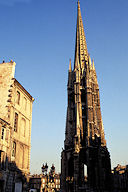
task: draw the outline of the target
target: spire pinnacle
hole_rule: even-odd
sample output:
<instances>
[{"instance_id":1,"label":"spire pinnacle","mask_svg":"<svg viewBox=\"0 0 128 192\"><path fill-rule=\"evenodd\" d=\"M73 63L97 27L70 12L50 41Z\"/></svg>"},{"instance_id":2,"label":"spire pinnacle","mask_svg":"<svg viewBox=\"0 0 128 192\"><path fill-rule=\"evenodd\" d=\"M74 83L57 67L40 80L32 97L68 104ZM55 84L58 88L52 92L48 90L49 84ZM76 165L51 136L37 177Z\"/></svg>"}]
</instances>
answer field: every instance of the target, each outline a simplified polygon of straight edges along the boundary
<instances>
[{"instance_id":1,"label":"spire pinnacle","mask_svg":"<svg viewBox=\"0 0 128 192\"><path fill-rule=\"evenodd\" d=\"M77 4L78 2L80 5L80 1L78 0Z\"/></svg>"},{"instance_id":2,"label":"spire pinnacle","mask_svg":"<svg viewBox=\"0 0 128 192\"><path fill-rule=\"evenodd\" d=\"M89 54L89 64L90 70L92 67L91 58Z\"/></svg>"},{"instance_id":3,"label":"spire pinnacle","mask_svg":"<svg viewBox=\"0 0 128 192\"><path fill-rule=\"evenodd\" d=\"M81 13L80 7L80 3L79 0L78 0L77 11L77 23L76 36L76 40L75 55L75 60L77 59L79 60L81 69L86 67L84 66L88 64L88 54L86 40L84 30L82 18ZM74 69L75 67L75 63L77 62L74 62Z\"/></svg>"},{"instance_id":4,"label":"spire pinnacle","mask_svg":"<svg viewBox=\"0 0 128 192\"><path fill-rule=\"evenodd\" d=\"M92 65L94 71L95 69L94 60L92 60Z\"/></svg>"},{"instance_id":5,"label":"spire pinnacle","mask_svg":"<svg viewBox=\"0 0 128 192\"><path fill-rule=\"evenodd\" d=\"M69 61L69 72L72 72L71 62L71 58Z\"/></svg>"},{"instance_id":6,"label":"spire pinnacle","mask_svg":"<svg viewBox=\"0 0 128 192\"><path fill-rule=\"evenodd\" d=\"M78 0L78 2L77 2L79 5L80 7L80 1Z\"/></svg>"}]
</instances>

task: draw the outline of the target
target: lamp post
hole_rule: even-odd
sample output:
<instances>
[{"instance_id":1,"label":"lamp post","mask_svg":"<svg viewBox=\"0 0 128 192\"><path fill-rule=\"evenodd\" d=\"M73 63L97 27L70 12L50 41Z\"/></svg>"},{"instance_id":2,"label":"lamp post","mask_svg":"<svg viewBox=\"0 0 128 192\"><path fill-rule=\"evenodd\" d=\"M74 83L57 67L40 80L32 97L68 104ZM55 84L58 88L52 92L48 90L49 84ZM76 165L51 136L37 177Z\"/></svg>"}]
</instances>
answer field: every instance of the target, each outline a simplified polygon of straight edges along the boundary
<instances>
[{"instance_id":1,"label":"lamp post","mask_svg":"<svg viewBox=\"0 0 128 192\"><path fill-rule=\"evenodd\" d=\"M52 191L55 192L56 190L54 178L55 178L55 167L53 163L49 173L49 180L50 186Z\"/></svg>"},{"instance_id":2,"label":"lamp post","mask_svg":"<svg viewBox=\"0 0 128 192\"><path fill-rule=\"evenodd\" d=\"M48 176L47 172L48 170L48 166L46 162L45 166L43 163L42 168L42 172L45 177L46 177L47 181L46 185L44 186L47 186L43 188L43 192L47 192L48 190Z\"/></svg>"},{"instance_id":3,"label":"lamp post","mask_svg":"<svg viewBox=\"0 0 128 192\"><path fill-rule=\"evenodd\" d=\"M53 163L49 172L48 174L48 167L47 162L44 166L44 163L41 168L42 170L42 172L46 182L45 181L45 185L43 187L42 192L46 192L51 191L49 192L54 191L55 192L56 190L55 183L54 178L55 180L55 167Z\"/></svg>"}]
</instances>

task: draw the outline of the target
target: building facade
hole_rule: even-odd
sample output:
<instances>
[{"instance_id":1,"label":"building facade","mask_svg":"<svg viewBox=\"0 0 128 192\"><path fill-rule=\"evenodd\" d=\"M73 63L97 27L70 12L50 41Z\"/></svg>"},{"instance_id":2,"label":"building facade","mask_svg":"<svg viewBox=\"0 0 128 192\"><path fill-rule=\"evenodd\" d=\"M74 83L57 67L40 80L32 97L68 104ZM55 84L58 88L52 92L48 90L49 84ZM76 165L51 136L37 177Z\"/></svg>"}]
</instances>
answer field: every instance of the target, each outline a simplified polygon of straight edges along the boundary
<instances>
[{"instance_id":1,"label":"building facade","mask_svg":"<svg viewBox=\"0 0 128 192\"><path fill-rule=\"evenodd\" d=\"M28 191L33 192L31 191L36 190L36 192L55 192L60 191L60 174L59 174L55 172L55 168L53 164L49 172L47 174L48 165L46 170L46 166L43 165L42 168L42 174L38 175L33 175L30 177L29 186L30 190Z\"/></svg>"},{"instance_id":2,"label":"building facade","mask_svg":"<svg viewBox=\"0 0 128 192\"><path fill-rule=\"evenodd\" d=\"M64 148L61 155L61 188L62 192L68 192L95 191L99 192L100 191L104 192L111 191L111 169L110 156L106 144L102 119L101 115L100 102L99 89L96 72L94 64L94 61L92 61L88 52L81 14L80 6L80 2L78 0L77 21L76 40L75 53L74 66L72 71L71 59L69 65L67 90L68 94L68 102L67 111L66 128L65 135Z\"/></svg>"},{"instance_id":3,"label":"building facade","mask_svg":"<svg viewBox=\"0 0 128 192\"><path fill-rule=\"evenodd\" d=\"M31 137L31 132L32 110L32 104L34 100L33 98L19 82L14 78L15 72L15 67L16 63L12 61L8 63L4 62L0 64L0 93L1 91L0 98L0 120L1 118L0 125L0 155L1 165L5 164L4 170L1 166L0 172L0 176L1 190L10 192L16 190L16 188L23 188L23 181L30 171L30 159Z\"/></svg>"}]
</instances>

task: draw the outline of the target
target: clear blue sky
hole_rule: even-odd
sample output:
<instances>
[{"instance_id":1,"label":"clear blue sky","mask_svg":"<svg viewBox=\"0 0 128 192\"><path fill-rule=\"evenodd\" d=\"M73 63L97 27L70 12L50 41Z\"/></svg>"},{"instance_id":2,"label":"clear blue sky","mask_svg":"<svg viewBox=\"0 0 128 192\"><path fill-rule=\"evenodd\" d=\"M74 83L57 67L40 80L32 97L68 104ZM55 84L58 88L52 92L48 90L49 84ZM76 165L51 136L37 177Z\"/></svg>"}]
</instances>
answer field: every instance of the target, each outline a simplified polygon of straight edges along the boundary
<instances>
[{"instance_id":1,"label":"clear blue sky","mask_svg":"<svg viewBox=\"0 0 128 192\"><path fill-rule=\"evenodd\" d=\"M16 62L16 78L30 93L35 99L33 106L32 133L31 140L31 173L40 173L42 163L47 162L50 167L53 162L57 171L60 171L60 164L61 150L63 146L65 129L67 98L67 81L69 58L72 58L72 64L74 59L77 7L77 0L0 0L0 57L1 63L4 58L7 63L11 59ZM107 143L108 148L111 154L112 163L112 167L119 163L124 164L128 164L128 99L128 22L128 0L80 0L81 9L87 42L88 50L95 63L99 83L102 115Z\"/></svg>"}]
</instances>

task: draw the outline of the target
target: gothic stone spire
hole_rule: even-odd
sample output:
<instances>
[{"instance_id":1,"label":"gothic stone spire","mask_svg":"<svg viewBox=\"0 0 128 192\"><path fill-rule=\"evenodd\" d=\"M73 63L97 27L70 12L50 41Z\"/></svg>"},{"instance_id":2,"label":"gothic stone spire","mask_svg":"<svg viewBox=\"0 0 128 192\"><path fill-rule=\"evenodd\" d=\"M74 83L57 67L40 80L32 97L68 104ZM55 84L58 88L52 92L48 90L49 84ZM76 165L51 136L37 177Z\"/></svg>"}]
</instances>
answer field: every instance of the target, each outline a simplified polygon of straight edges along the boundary
<instances>
[{"instance_id":1,"label":"gothic stone spire","mask_svg":"<svg viewBox=\"0 0 128 192\"><path fill-rule=\"evenodd\" d=\"M81 13L79 0L78 0L77 11L77 21L76 36L75 55L74 64L74 68L72 71L71 64L71 60L69 64L68 79L67 91L68 93L68 102L67 111L66 126L64 148L62 152L62 182L61 187L63 192L68 192L70 191L75 192L82 191L78 189L85 187L84 172L84 165L87 165L88 180L87 184L93 188L101 189L99 191L107 192L111 190L107 190L110 186L109 180L111 172L110 158L109 153L107 149L104 135L104 131L101 113L100 102L99 89L96 72L94 64L94 61L91 61L91 57L88 53L86 41ZM108 166L103 166L106 164Z\"/></svg>"},{"instance_id":2,"label":"gothic stone spire","mask_svg":"<svg viewBox=\"0 0 128 192\"><path fill-rule=\"evenodd\" d=\"M100 104L99 91L99 87L98 85L96 73L94 65L94 61L91 61L91 57L88 53L86 41L81 13L80 7L80 3L78 0L77 15L77 22L76 37L75 56L74 69L72 72L71 65L71 59L69 65L68 88L68 105L67 114L66 133L67 133L65 143L71 144L76 143L73 139L73 135L75 139L75 141L77 137L77 146L81 147L83 142L85 146L89 146L91 140L95 139L95 135L100 138L101 138L101 142L105 147L106 143L104 136L104 132L101 114ZM79 121L79 125L78 127L78 123Z\"/></svg>"}]
</instances>

